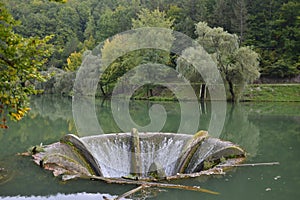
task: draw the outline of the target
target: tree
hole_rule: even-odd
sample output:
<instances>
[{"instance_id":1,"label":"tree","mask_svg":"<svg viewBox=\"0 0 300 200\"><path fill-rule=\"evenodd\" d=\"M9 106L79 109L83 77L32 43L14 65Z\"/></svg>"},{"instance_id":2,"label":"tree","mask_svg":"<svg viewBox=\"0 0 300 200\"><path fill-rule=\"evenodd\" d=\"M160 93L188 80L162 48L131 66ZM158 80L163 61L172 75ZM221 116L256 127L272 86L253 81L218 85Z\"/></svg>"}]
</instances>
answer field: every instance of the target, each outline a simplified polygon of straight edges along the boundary
<instances>
[{"instance_id":1,"label":"tree","mask_svg":"<svg viewBox=\"0 0 300 200\"><path fill-rule=\"evenodd\" d=\"M100 88L104 96L111 94L111 90L109 89L104 90L104 87L114 83L118 81L119 78L135 66L139 64L141 62L138 57L133 57L135 56L135 52L130 52L122 56L123 52L124 46L129 46L132 41L129 40L122 35L117 35L111 39L112 40L108 39L104 42L103 48L101 49L102 59L102 65L106 67L107 67L104 72L101 68L100 70L102 73L100 79ZM118 57L118 58L114 60L114 55L121 55L116 57Z\"/></svg>"},{"instance_id":2,"label":"tree","mask_svg":"<svg viewBox=\"0 0 300 200\"><path fill-rule=\"evenodd\" d=\"M234 16L231 20L232 28L233 32L237 33L239 34L240 44L243 44L245 36L245 33L247 29L247 24L248 14L246 2L245 0L239 0L235 2L234 3L233 8L234 14Z\"/></svg>"},{"instance_id":3,"label":"tree","mask_svg":"<svg viewBox=\"0 0 300 200\"><path fill-rule=\"evenodd\" d=\"M174 19L167 17L166 13L164 12L162 12L157 9L156 9L152 11L148 9L144 8L137 14L137 19L133 19L132 22L132 27L133 29L145 27L152 27L171 28L173 25Z\"/></svg>"},{"instance_id":4,"label":"tree","mask_svg":"<svg viewBox=\"0 0 300 200\"><path fill-rule=\"evenodd\" d=\"M151 11L147 9L143 9L137 14L137 19L133 19L132 24L133 29L148 27L160 28L164 28L171 31L159 33L155 30L146 30L149 32L144 32L144 43L148 43L159 42L161 47L163 46L169 48L167 51L160 49L141 49L136 52L135 57L139 57L141 61L140 65L141 64L150 63L158 63L166 65L170 65L171 61L170 54L171 45L174 39L171 29L173 28L174 19L167 16L165 12L162 12L157 9ZM151 70L147 70L143 72L143 76L140 76L141 72L137 71L136 76L136 80L145 78L146 79L151 79L152 74ZM147 97L153 96L153 88L154 86L150 84L145 86L147 91ZM164 73L162 72L156 72L159 73Z\"/></svg>"},{"instance_id":5,"label":"tree","mask_svg":"<svg viewBox=\"0 0 300 200\"><path fill-rule=\"evenodd\" d=\"M204 49L204 48L200 46L195 46L197 47L191 47L184 50L181 56L177 58L176 63L177 65L176 70L187 79L191 82L193 86L197 96L199 96L201 101L205 100L206 85L205 81L203 79L202 75L206 74L206 78L209 82L210 81L214 78L212 73L211 75L210 70L212 68L211 63L211 58ZM190 63L196 63L197 66L194 66ZM204 74L200 74L198 70L202 70L200 71Z\"/></svg>"},{"instance_id":6,"label":"tree","mask_svg":"<svg viewBox=\"0 0 300 200\"><path fill-rule=\"evenodd\" d=\"M274 23L274 27L276 31L274 31L274 36L277 40L274 40L274 46L276 46L274 53L277 58L274 64L270 66L270 71L274 76L279 77L291 77L295 76L300 73L300 59L299 55L294 52L299 52L300 48L300 30L299 32L300 26L300 2L294 2L290 1L289 3L283 4L278 12L278 17Z\"/></svg>"},{"instance_id":7,"label":"tree","mask_svg":"<svg viewBox=\"0 0 300 200\"><path fill-rule=\"evenodd\" d=\"M206 21L208 16L208 14L207 5L209 1L205 0L186 0L179 3L177 2L178 3L173 2L169 7L167 11L167 15L170 17L175 19L174 24L174 29L191 37L194 38L196 37L195 32L195 26L196 22L202 21Z\"/></svg>"},{"instance_id":8,"label":"tree","mask_svg":"<svg viewBox=\"0 0 300 200\"><path fill-rule=\"evenodd\" d=\"M228 93L230 95L229 99L232 101L238 101L243 89L244 89L245 84L249 83L253 81L259 77L258 63L258 54L249 47L240 47L239 44L237 35L228 33L221 28L211 28L204 22L199 22L196 26L196 32L198 36L197 40L203 47L212 57L215 61L220 72L226 84ZM201 79L198 80L201 82Z\"/></svg>"},{"instance_id":9,"label":"tree","mask_svg":"<svg viewBox=\"0 0 300 200\"><path fill-rule=\"evenodd\" d=\"M132 28L135 29L139 28L152 27L156 28L156 27L168 29L172 29L174 21L174 19L167 17L166 13L162 12L157 9L151 11L147 9L142 9L137 15L137 19L132 19ZM159 63L168 65L170 62L170 53L159 49L142 49L136 52L136 57L140 57L141 63L149 63L147 62ZM174 39L172 35L171 30L168 35L159 35L154 29L153 31L146 29L148 30L144 34L143 42L147 42L150 43L154 41L159 41L162 47L164 44L171 44Z\"/></svg>"},{"instance_id":10,"label":"tree","mask_svg":"<svg viewBox=\"0 0 300 200\"><path fill-rule=\"evenodd\" d=\"M36 94L38 91L34 89L33 82L36 81L44 81L46 77L42 76L39 71L43 67L51 53L50 50L50 46L46 43L51 39L51 35L41 39L36 37L24 38L20 35L13 32L13 27L19 25L8 12L2 3L0 3L1 20L0 27L0 104L0 115L1 117L0 128L7 128L6 121L7 121L6 116L9 115L12 120L19 120L30 110L28 98L30 94Z\"/></svg>"},{"instance_id":11,"label":"tree","mask_svg":"<svg viewBox=\"0 0 300 200\"><path fill-rule=\"evenodd\" d=\"M125 48L134 44L137 43L158 41L157 38L161 38L160 42L161 46L165 39L172 45L173 37L170 30L169 35L160 35L154 34L154 32L148 29L143 32L143 38L139 39L139 34L130 36L126 38L121 34L114 37L105 41L104 45L102 49L102 58L104 62L109 64L108 68L103 73L101 76L100 83L101 87L117 82L121 76L138 65L148 63L154 63L169 64L170 60L170 53L160 49L139 49L134 51L122 53ZM172 25L173 21L170 17L169 19L164 12L161 12L157 9L153 11L146 9L142 9L137 15L137 19L132 19L132 28L134 29L146 27L157 27L166 28L170 29ZM151 87L147 86L148 93L151 97ZM111 59L116 55L122 55L115 60ZM102 88L101 90L108 94L111 92L106 90ZM147 73L144 74L146 77ZM134 34L134 31L131 33ZM168 46L171 48L171 45Z\"/></svg>"},{"instance_id":12,"label":"tree","mask_svg":"<svg viewBox=\"0 0 300 200\"><path fill-rule=\"evenodd\" d=\"M76 52L76 51L72 53L71 53L69 57L67 59L67 64L64 69L67 71L76 71L80 66L82 62L82 54L80 52Z\"/></svg>"},{"instance_id":13,"label":"tree","mask_svg":"<svg viewBox=\"0 0 300 200\"><path fill-rule=\"evenodd\" d=\"M231 29L231 20L235 17L234 14L232 7L233 3L234 0L216 0L211 19L211 25L214 26L219 27L223 27L225 30L230 31Z\"/></svg>"},{"instance_id":14,"label":"tree","mask_svg":"<svg viewBox=\"0 0 300 200\"><path fill-rule=\"evenodd\" d=\"M97 29L96 38L97 40L102 41L109 37L122 32L130 29L131 27L132 18L136 17L135 16L134 8L127 6L118 6L117 8L113 10L110 8L106 8L103 14L102 13L100 19L96 22L99 28Z\"/></svg>"},{"instance_id":15,"label":"tree","mask_svg":"<svg viewBox=\"0 0 300 200\"><path fill-rule=\"evenodd\" d=\"M276 78L289 78L295 76L300 73L299 69L299 58L295 52L299 52L299 2L292 0L267 0L263 1L255 0L247 1L249 17L248 20L248 30L245 39L245 44L249 45L253 45L260 54L262 59L260 64L261 70L261 74L263 77Z\"/></svg>"}]
</instances>

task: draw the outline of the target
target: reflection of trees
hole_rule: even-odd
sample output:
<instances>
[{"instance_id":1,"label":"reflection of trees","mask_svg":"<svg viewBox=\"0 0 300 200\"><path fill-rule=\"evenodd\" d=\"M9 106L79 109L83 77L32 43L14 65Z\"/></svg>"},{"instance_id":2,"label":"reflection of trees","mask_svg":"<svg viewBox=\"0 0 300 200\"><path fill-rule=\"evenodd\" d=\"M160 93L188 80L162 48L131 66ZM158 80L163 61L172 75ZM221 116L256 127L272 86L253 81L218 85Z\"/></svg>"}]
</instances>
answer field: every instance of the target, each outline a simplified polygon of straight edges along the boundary
<instances>
[{"instance_id":1,"label":"reflection of trees","mask_svg":"<svg viewBox=\"0 0 300 200\"><path fill-rule=\"evenodd\" d=\"M10 128L6 130L0 130L0 151L1 153L0 158L9 155L13 155L17 153L26 151L28 147L35 145L39 145L40 143L47 144L52 143L60 139L61 137L69 132L69 126L67 121L59 119L53 120L46 116L43 116L38 113L32 113L32 112L21 121L17 123L10 123Z\"/></svg>"},{"instance_id":2,"label":"reflection of trees","mask_svg":"<svg viewBox=\"0 0 300 200\"><path fill-rule=\"evenodd\" d=\"M41 95L43 96L34 97L32 98L31 105L32 109L32 113L38 113L42 116L44 117L48 117L52 120L62 119L66 120L70 120L73 118L72 115L72 100L69 98L53 95Z\"/></svg>"},{"instance_id":3,"label":"reflection of trees","mask_svg":"<svg viewBox=\"0 0 300 200\"><path fill-rule=\"evenodd\" d=\"M32 109L26 117L21 121L17 123L11 122L9 123L10 128L6 130L0 130L0 148L1 156L10 155L20 152L26 151L28 147L33 145L37 145L41 143L48 144L56 141L60 139L63 135L76 132L75 127L73 120L72 113L72 104L71 99L58 96L48 95L41 95L43 96L32 97L31 102L31 107Z\"/></svg>"},{"instance_id":4,"label":"reflection of trees","mask_svg":"<svg viewBox=\"0 0 300 200\"><path fill-rule=\"evenodd\" d=\"M260 133L259 128L249 121L248 115L249 115L248 111L240 104L228 104L225 124L221 138L225 140L228 140L240 145L243 148L249 153L251 157L256 155L257 153L259 141Z\"/></svg>"},{"instance_id":5,"label":"reflection of trees","mask_svg":"<svg viewBox=\"0 0 300 200\"><path fill-rule=\"evenodd\" d=\"M167 113L167 119L162 131L165 132L176 132L180 121L180 108L178 103L170 102L162 102L140 101L131 101L129 104L129 108L130 116L135 123L140 126L145 126L150 123L149 110L153 104L157 104L162 105L165 109ZM110 105L110 101L105 101L102 103L96 102L97 111L98 115L98 119L102 128L104 133L117 132L121 131L115 122L111 110ZM127 106L124 100L119 100L117 106ZM124 118L124 120L129 122L129 119ZM133 128L135 127L130 127Z\"/></svg>"},{"instance_id":6,"label":"reflection of trees","mask_svg":"<svg viewBox=\"0 0 300 200\"><path fill-rule=\"evenodd\" d=\"M179 126L180 118L180 107L178 102L174 103L175 102L161 102L141 101L136 101L131 104L131 110L130 114L131 114L133 120L138 124L142 126L145 126L150 123L150 118L148 117L143 117L145 116L149 116L149 110L154 104L158 104L163 106L165 109L167 113L167 117L166 122L162 130L160 131L165 132L177 132Z\"/></svg>"},{"instance_id":7,"label":"reflection of trees","mask_svg":"<svg viewBox=\"0 0 300 200\"><path fill-rule=\"evenodd\" d=\"M22 126L26 126L36 122L37 120L41 122L35 126L44 126L39 124L52 124L53 127L49 127L49 130L57 131L56 130L55 126L65 126L66 133L68 132L75 133L76 131L72 113L72 99L58 96L43 95L43 96L32 98L32 111L29 117L35 118L33 120L27 119L27 124L23 124ZM249 121L249 112L251 112L252 106L251 108L241 104L236 105L228 104L227 107L226 122L221 137L222 139L231 141L238 144L254 157L256 155L259 139L259 130L253 123ZM135 123L141 126L145 126L150 123L149 110L153 104L159 104L163 106L167 113L167 119L162 131L165 132L177 132L181 119L181 114L179 102L162 102L140 101L131 101L129 105L130 116ZM111 102L108 100L96 99L95 104L96 117L104 133L121 132L113 117L111 109ZM211 104L207 102L201 104L200 109L201 113L200 118L199 129L206 130L209 128L211 119ZM193 116L184 116L185 123L189 124L189 122ZM80 120L88 126L90 125L89 120L86 120L84 117ZM118 106L127 106L121 100ZM26 127L25 130L20 127L23 132L26 132ZM82 116L85 113L80 112ZM83 133L88 135L92 133ZM217 123L215 121L212 125ZM126 121L129 119L123 119Z\"/></svg>"}]
</instances>

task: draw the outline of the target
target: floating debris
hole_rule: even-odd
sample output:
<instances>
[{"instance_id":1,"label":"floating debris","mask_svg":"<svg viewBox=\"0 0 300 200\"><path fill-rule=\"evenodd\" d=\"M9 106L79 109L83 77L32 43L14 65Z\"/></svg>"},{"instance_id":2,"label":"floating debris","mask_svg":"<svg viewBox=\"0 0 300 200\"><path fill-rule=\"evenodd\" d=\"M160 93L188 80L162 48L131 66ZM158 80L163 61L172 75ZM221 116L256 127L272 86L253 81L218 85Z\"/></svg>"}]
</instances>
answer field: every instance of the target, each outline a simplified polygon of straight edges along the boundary
<instances>
[{"instance_id":1,"label":"floating debris","mask_svg":"<svg viewBox=\"0 0 300 200\"><path fill-rule=\"evenodd\" d=\"M266 188L265 191L268 191L266 192L273 190L270 188Z\"/></svg>"},{"instance_id":2,"label":"floating debris","mask_svg":"<svg viewBox=\"0 0 300 200\"><path fill-rule=\"evenodd\" d=\"M281 178L281 176L278 176L274 177L274 180L277 180Z\"/></svg>"}]
</instances>

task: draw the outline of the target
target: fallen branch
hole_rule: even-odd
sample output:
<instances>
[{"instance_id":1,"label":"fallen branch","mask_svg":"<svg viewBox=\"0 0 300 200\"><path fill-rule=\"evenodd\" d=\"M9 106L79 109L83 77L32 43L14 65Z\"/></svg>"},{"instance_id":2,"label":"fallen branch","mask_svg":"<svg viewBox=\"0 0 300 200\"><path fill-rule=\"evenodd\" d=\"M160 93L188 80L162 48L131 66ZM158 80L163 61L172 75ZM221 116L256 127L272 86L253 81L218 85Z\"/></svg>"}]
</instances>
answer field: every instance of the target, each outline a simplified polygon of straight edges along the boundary
<instances>
[{"instance_id":1,"label":"fallen branch","mask_svg":"<svg viewBox=\"0 0 300 200\"><path fill-rule=\"evenodd\" d=\"M145 188L147 186L142 185L129 191L121 195L114 199L115 200L119 200L123 198L127 197Z\"/></svg>"},{"instance_id":2,"label":"fallen branch","mask_svg":"<svg viewBox=\"0 0 300 200\"><path fill-rule=\"evenodd\" d=\"M219 165L216 167L240 167L255 166L267 166L278 165L281 163L277 162L270 162L268 163L255 163L239 164L231 164L233 165L227 164L223 165Z\"/></svg>"},{"instance_id":3,"label":"fallen branch","mask_svg":"<svg viewBox=\"0 0 300 200\"><path fill-rule=\"evenodd\" d=\"M202 192L216 195L220 193L217 192L202 188L199 186L189 186L174 184L163 183L155 182L151 182L135 180L131 180L120 178L108 178L96 176L91 176L90 179L103 181L107 183L125 184L140 185L146 187L156 187L165 188L180 189L192 191Z\"/></svg>"},{"instance_id":4,"label":"fallen branch","mask_svg":"<svg viewBox=\"0 0 300 200\"><path fill-rule=\"evenodd\" d=\"M217 192L202 188L199 186L190 186L174 184L158 183L149 182L148 184L146 181L145 185L147 186L151 186L163 188L181 189L185 190L201 192L217 195L220 193Z\"/></svg>"},{"instance_id":5,"label":"fallen branch","mask_svg":"<svg viewBox=\"0 0 300 200\"><path fill-rule=\"evenodd\" d=\"M179 173L175 175L166 177L167 180L174 180L183 179L194 178L202 176L220 175L224 175L225 173L222 168L219 168L215 167L213 168L212 168L208 170L197 172L189 174L185 174Z\"/></svg>"}]
</instances>

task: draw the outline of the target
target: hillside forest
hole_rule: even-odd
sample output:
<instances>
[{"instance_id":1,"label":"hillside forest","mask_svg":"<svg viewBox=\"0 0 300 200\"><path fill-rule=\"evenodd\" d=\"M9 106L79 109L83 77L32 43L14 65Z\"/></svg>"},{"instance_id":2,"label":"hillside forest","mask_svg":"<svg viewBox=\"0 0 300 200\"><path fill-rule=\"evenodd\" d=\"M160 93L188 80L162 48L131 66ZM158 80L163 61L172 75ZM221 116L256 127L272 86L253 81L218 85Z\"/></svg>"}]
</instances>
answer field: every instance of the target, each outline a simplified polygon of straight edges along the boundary
<instances>
[{"instance_id":1,"label":"hillside forest","mask_svg":"<svg viewBox=\"0 0 300 200\"><path fill-rule=\"evenodd\" d=\"M48 67L53 66L59 68L68 68L68 60L75 62L86 49L93 49L97 44L114 35L121 32L132 29L134 19L138 18L138 13L143 9L153 10L157 9L173 20L172 28L193 38L197 37L195 24L201 21L205 22L211 27L222 27L224 30L238 35L241 46L253 46L255 51L260 55L260 72L262 77L287 78L295 76L300 73L299 59L300 15L300 4L298 0L188 0L181 1L173 0L84 0L68 0L67 3L59 3L47 0L14 0L2 1L16 20L20 20L21 24L15 27L15 32L25 37L37 36L43 38L49 35L54 35L50 42L53 46L54 51L50 59L46 65Z\"/></svg>"},{"instance_id":2,"label":"hillside forest","mask_svg":"<svg viewBox=\"0 0 300 200\"><path fill-rule=\"evenodd\" d=\"M60 87L64 89L72 85L70 80L74 78L76 71L81 64L84 56L101 42L105 41L102 53L108 56L114 48L123 48L118 46L119 40L106 40L116 34L129 30L144 27L161 27L174 30L183 33L199 42L214 58L225 82L229 100L238 101L246 83L250 83L259 78L284 79L292 79L300 74L299 48L300 28L300 2L296 0L189 0L182 1L166 0L56 0L0 0L0 27L1 46L0 57L0 116L10 115L13 120L20 120L29 109L28 102L28 95L39 93L34 86L35 82L49 80L49 76L39 72L50 70L66 74L60 75ZM206 91L201 76L196 76L192 68L175 55L159 50L148 49L131 52L113 62L101 77L99 82L101 91L105 95L110 91L109 86L115 84L121 76L134 67L144 62L151 61L167 65L184 75L192 82L201 86L201 91ZM197 54L198 49L188 49L182 53L192 57ZM153 96L151 87L147 86L147 95ZM6 119L4 116L1 125L5 128ZM54 89L52 84L49 89Z\"/></svg>"}]
</instances>

